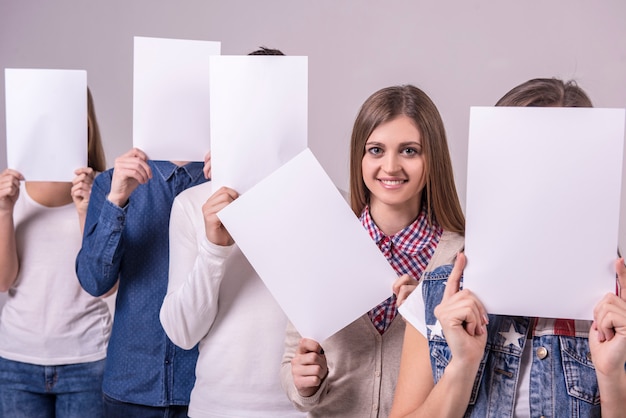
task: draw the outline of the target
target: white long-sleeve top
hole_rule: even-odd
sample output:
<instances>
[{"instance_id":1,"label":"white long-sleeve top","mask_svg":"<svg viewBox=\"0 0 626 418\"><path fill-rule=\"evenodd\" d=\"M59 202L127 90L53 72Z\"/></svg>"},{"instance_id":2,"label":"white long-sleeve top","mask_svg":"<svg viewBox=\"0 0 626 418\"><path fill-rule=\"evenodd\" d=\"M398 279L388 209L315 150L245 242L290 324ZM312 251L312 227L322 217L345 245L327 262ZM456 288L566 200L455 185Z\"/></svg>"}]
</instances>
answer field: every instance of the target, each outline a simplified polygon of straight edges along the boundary
<instances>
[{"instance_id":1,"label":"white long-sleeve top","mask_svg":"<svg viewBox=\"0 0 626 418\"><path fill-rule=\"evenodd\" d=\"M287 319L284 313L242 253L236 245L225 247L212 244L206 237L201 205L213 194L211 182L187 189L174 200L170 222L170 257L168 290L160 312L161 323L170 339L180 347L188 349L199 343L199 356L196 368L196 382L191 394L189 416L193 418L210 417L303 417L290 403L280 385L280 367Z\"/></svg>"}]
</instances>

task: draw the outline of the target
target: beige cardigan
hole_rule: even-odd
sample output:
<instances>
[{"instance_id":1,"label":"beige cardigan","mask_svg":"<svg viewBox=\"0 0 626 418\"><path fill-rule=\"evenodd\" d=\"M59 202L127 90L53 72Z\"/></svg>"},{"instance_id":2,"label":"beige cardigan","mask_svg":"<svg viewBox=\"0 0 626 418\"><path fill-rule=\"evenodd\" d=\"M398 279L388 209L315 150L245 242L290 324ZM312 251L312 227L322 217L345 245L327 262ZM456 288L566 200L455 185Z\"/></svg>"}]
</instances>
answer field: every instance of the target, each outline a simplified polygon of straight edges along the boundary
<instances>
[{"instance_id":1,"label":"beige cardigan","mask_svg":"<svg viewBox=\"0 0 626 418\"><path fill-rule=\"evenodd\" d=\"M366 313L322 343L327 360L329 372L316 393L308 398L300 396L294 384L291 369L291 362L301 337L291 323L288 324L281 370L281 382L289 398L299 410L309 412L308 417L339 417L343 418L388 417L391 407L399 369L405 322L398 314L384 335L379 334ZM445 231L442 236L435 252L425 271L430 271L439 266L453 263L456 253L463 248L463 236Z\"/></svg>"}]
</instances>

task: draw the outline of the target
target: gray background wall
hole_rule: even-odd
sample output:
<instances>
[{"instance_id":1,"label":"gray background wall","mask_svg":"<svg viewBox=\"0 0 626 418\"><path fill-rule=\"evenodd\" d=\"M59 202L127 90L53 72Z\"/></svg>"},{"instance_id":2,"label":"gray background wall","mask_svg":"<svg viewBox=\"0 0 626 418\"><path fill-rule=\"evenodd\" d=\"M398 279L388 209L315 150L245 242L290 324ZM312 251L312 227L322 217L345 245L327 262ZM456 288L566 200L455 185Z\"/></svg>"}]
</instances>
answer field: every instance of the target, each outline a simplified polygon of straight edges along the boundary
<instances>
[{"instance_id":1,"label":"gray background wall","mask_svg":"<svg viewBox=\"0 0 626 418\"><path fill-rule=\"evenodd\" d=\"M132 75L133 35L222 41L222 54L243 55L261 45L278 48L290 55L307 55L309 59L309 142L311 148L336 184L348 189L348 148L351 126L359 106L369 94L386 85L412 83L424 89L438 105L446 124L460 197L464 203L469 107L473 105L492 105L510 88L530 78L555 76L575 80L589 93L596 107L626 107L626 3L622 0L523 0L438 0L315 0L220 0L0 0L0 67L18 67L86 69L95 101L109 165L132 145ZM621 247L626 246L626 193L622 193ZM5 135L4 100L0 104L0 137ZM3 140L0 149L0 168L7 166ZM0 85L0 96L5 97L3 81Z\"/></svg>"}]
</instances>

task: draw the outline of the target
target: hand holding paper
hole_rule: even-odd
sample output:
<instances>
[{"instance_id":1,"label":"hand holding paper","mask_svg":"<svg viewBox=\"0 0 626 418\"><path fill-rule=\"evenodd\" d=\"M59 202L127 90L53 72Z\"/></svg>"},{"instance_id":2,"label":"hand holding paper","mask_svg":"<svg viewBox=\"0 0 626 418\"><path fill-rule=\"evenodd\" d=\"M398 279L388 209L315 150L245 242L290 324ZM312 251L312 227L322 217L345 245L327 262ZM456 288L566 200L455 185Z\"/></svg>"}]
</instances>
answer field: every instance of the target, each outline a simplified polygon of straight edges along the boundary
<instances>
[{"instance_id":1,"label":"hand holding paper","mask_svg":"<svg viewBox=\"0 0 626 418\"><path fill-rule=\"evenodd\" d=\"M152 172L150 167L147 162L148 157L141 149L133 148L115 160L110 192L107 197L108 200L120 207L124 207L133 191L141 184L145 184L152 176Z\"/></svg>"},{"instance_id":2,"label":"hand holding paper","mask_svg":"<svg viewBox=\"0 0 626 418\"><path fill-rule=\"evenodd\" d=\"M75 170L76 177L72 180L71 196L79 214L84 220L88 207L89 199L94 178L96 177L93 169L89 167L83 167Z\"/></svg>"},{"instance_id":3,"label":"hand holding paper","mask_svg":"<svg viewBox=\"0 0 626 418\"><path fill-rule=\"evenodd\" d=\"M327 361L322 348L318 342L304 337L300 342L291 363L294 383L300 395L306 397L311 396L317 391L328 371Z\"/></svg>"},{"instance_id":4,"label":"hand holding paper","mask_svg":"<svg viewBox=\"0 0 626 418\"><path fill-rule=\"evenodd\" d=\"M239 196L237 192L227 187L223 187L218 190L206 201L202 207L202 212L203 212L206 236L208 240L214 244L224 246L232 245L234 243L233 239L224 226L218 217L217 213L235 200Z\"/></svg>"},{"instance_id":5,"label":"hand holding paper","mask_svg":"<svg viewBox=\"0 0 626 418\"><path fill-rule=\"evenodd\" d=\"M393 283L392 288L393 292L396 296L396 306L399 308L409 295L416 289L418 282L408 274L404 274L396 279Z\"/></svg>"},{"instance_id":6,"label":"hand holding paper","mask_svg":"<svg viewBox=\"0 0 626 418\"><path fill-rule=\"evenodd\" d=\"M3 212L12 214L15 203L19 197L20 185L20 181L24 180L23 176L17 171L10 169L5 169L0 175L0 212Z\"/></svg>"}]
</instances>

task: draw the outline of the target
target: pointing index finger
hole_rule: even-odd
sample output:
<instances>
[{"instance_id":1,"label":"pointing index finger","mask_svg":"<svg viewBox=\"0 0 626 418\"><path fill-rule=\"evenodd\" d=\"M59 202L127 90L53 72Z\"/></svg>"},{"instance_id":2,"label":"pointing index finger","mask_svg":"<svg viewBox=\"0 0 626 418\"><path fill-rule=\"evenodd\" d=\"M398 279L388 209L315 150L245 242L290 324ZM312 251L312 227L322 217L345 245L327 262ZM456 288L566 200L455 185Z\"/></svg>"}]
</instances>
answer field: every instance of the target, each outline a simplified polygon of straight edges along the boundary
<instances>
[{"instance_id":1,"label":"pointing index finger","mask_svg":"<svg viewBox=\"0 0 626 418\"><path fill-rule=\"evenodd\" d=\"M443 299L451 297L459 291L460 287L460 283L464 268L466 264L466 258L463 252L458 252L456 260L453 269L447 281L446 287L444 292Z\"/></svg>"}]
</instances>

